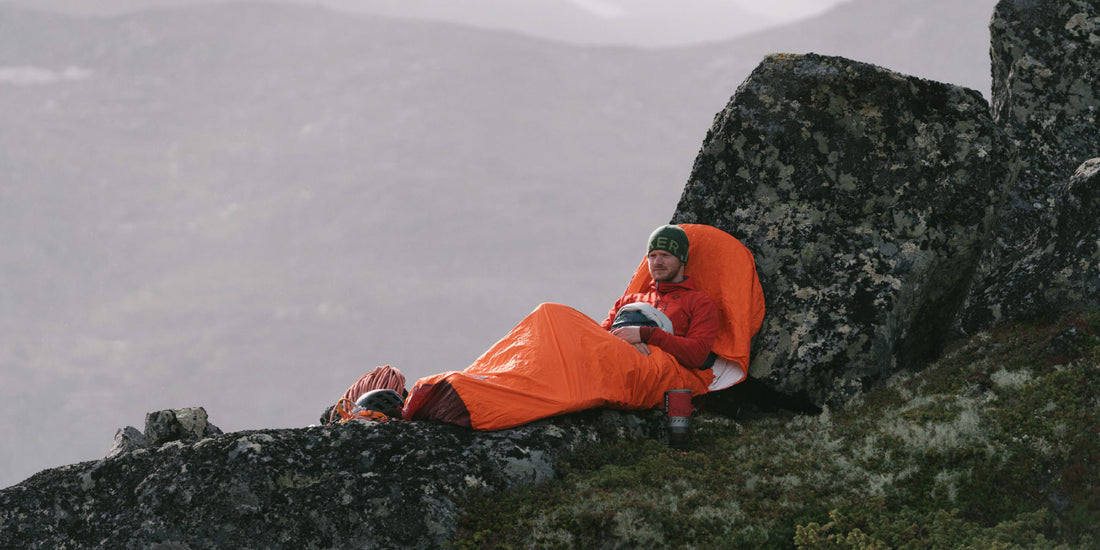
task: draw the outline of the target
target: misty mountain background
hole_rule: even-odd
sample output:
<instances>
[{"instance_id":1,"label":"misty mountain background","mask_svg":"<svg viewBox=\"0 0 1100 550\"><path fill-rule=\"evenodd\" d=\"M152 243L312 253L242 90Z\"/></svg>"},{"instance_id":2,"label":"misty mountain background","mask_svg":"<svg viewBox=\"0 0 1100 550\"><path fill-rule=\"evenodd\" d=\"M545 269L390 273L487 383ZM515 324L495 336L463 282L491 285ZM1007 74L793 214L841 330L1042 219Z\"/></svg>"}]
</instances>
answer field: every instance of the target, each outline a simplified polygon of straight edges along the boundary
<instances>
[{"instance_id":1,"label":"misty mountain background","mask_svg":"<svg viewBox=\"0 0 1100 550\"><path fill-rule=\"evenodd\" d=\"M268 0L288 4L318 5L353 13L452 23L483 29L501 30L554 40L582 44L621 44L649 47L691 44L726 39L818 14L845 0L770 0L764 3L753 0L621 0L454 0ZM155 8L231 2L235 0L35 0L5 0L10 4L75 15L120 15Z\"/></svg>"},{"instance_id":2,"label":"misty mountain background","mask_svg":"<svg viewBox=\"0 0 1100 550\"><path fill-rule=\"evenodd\" d=\"M0 2L0 434L0 488L46 468L104 456L118 427L143 424L146 411L202 405L223 430L309 425L359 375L382 363L402 369L411 385L419 376L464 368L540 302L564 302L601 321L644 254L644 241L653 227L669 221L710 121L766 52L813 52L876 63L901 72L974 88L989 96L988 24L994 0L851 0L813 18L728 39L675 47L586 45L443 22L391 17L305 4L217 3L67 16Z\"/></svg>"}]
</instances>

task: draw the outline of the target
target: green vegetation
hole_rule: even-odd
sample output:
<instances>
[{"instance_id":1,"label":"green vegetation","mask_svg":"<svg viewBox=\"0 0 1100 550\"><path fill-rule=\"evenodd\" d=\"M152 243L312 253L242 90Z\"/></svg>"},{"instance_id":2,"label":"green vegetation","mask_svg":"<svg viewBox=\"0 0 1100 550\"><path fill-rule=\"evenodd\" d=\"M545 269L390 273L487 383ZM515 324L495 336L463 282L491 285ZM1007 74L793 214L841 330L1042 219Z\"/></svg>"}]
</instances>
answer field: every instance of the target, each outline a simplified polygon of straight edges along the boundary
<instances>
[{"instance_id":1,"label":"green vegetation","mask_svg":"<svg viewBox=\"0 0 1100 550\"><path fill-rule=\"evenodd\" d=\"M652 440L621 441L585 450L563 467L561 479L506 494L487 495L468 502L455 548L532 548L975 549L1059 549L1100 548L1100 313L1094 311L1039 324L1003 326L956 344L942 359L921 372L898 375L840 409L813 416L774 415L743 421L707 414L695 417L692 450L677 453Z\"/></svg>"}]
</instances>

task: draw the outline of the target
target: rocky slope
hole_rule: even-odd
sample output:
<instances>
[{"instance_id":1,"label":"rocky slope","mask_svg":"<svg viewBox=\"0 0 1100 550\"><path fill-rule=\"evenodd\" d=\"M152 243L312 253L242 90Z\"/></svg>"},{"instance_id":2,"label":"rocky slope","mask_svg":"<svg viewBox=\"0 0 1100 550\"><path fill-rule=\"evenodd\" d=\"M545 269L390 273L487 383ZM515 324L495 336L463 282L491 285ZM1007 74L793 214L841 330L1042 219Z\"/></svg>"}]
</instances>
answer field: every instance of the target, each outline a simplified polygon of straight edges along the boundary
<instances>
[{"instance_id":1,"label":"rocky slope","mask_svg":"<svg viewBox=\"0 0 1100 550\"><path fill-rule=\"evenodd\" d=\"M208 429L204 412L183 409L149 414L145 432L153 446L134 444L132 427L109 458L44 471L0 493L0 547L5 548L186 548L437 548L457 530L458 500L480 493L492 493L553 478L557 462L581 444L608 443L627 437L658 437L662 419L655 413L636 415L611 411L596 411L493 433L478 433L454 426L417 422L349 422L326 427L223 433Z\"/></svg>"}]
</instances>

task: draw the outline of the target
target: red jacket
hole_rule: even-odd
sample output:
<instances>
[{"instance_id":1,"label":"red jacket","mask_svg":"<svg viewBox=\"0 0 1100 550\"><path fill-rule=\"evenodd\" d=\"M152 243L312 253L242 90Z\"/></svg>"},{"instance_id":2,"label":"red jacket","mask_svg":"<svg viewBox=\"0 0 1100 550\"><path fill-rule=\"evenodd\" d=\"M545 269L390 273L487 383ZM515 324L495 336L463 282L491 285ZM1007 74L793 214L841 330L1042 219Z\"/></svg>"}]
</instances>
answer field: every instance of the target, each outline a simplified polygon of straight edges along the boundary
<instances>
[{"instance_id":1,"label":"red jacket","mask_svg":"<svg viewBox=\"0 0 1100 550\"><path fill-rule=\"evenodd\" d=\"M670 334L656 327L641 327L641 337L644 342L658 347L674 356L679 363L688 368L699 368L703 366L714 345L719 327L719 319L716 305L706 294L698 290L690 278L678 283L660 283L652 282L646 292L625 294L615 303L607 319L600 324L609 331L620 308L628 303L643 302L652 305L666 314L672 322L674 333Z\"/></svg>"}]
</instances>

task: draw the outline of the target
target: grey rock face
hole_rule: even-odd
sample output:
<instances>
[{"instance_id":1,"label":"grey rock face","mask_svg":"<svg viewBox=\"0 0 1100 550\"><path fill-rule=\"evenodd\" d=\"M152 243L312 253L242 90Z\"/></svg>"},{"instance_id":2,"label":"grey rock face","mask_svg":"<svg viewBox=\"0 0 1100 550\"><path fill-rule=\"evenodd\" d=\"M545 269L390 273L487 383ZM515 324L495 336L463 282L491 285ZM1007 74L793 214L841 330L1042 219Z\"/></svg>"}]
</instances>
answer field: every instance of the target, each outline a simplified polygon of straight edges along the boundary
<instances>
[{"instance_id":1,"label":"grey rock face","mask_svg":"<svg viewBox=\"0 0 1100 550\"><path fill-rule=\"evenodd\" d=\"M1100 154L1100 2L1093 0L1062 0L1058 1L1004 0L997 5L990 27L992 39L993 115L1018 145L1020 168L1015 184L1011 186L998 223L997 236L984 257L959 325L968 331L983 328L1000 321L1031 319L1040 314L1076 307L1100 306L1100 296L1082 287L1083 282L1095 279L1097 271L1095 247L1086 247L1081 258L1066 255L1061 241L1074 238L1058 234L1064 229L1080 233L1081 224L1096 225L1094 213L1079 221L1071 220L1074 199L1067 192L1067 183L1081 163Z\"/></svg>"},{"instance_id":2,"label":"grey rock face","mask_svg":"<svg viewBox=\"0 0 1100 550\"><path fill-rule=\"evenodd\" d=\"M171 441L195 439L221 434L221 430L208 422L208 415L203 407L192 408L172 409L153 412L146 414L145 435L149 444L153 446L158 446Z\"/></svg>"},{"instance_id":3,"label":"grey rock face","mask_svg":"<svg viewBox=\"0 0 1100 550\"><path fill-rule=\"evenodd\" d=\"M1075 172L1068 182L1058 190L1059 202L1062 206L1059 212L1056 228L1058 248L1067 252L1074 251L1078 260L1085 260L1095 270L1097 266L1097 248L1100 244L1100 224L1095 223L1095 217L1100 211L1100 157L1086 160ZM1093 271L1088 274L1094 278L1097 274ZM1075 278L1077 282L1082 282L1080 278ZM1090 286L1094 289L1099 288L1095 285Z\"/></svg>"},{"instance_id":4,"label":"grey rock face","mask_svg":"<svg viewBox=\"0 0 1100 550\"><path fill-rule=\"evenodd\" d=\"M149 447L149 441L142 432L136 428L128 425L126 428L119 429L116 433L114 441L106 456L108 458L112 458L141 449Z\"/></svg>"},{"instance_id":5,"label":"grey rock face","mask_svg":"<svg viewBox=\"0 0 1100 550\"><path fill-rule=\"evenodd\" d=\"M205 409L201 407L192 408L170 409L147 413L144 433L133 426L119 429L116 433L114 441L106 457L112 458L141 449L160 446L171 441L194 440L219 435L223 433L218 427L210 423Z\"/></svg>"},{"instance_id":6,"label":"grey rock face","mask_svg":"<svg viewBox=\"0 0 1100 550\"><path fill-rule=\"evenodd\" d=\"M590 411L499 432L483 433L447 425L419 422L352 422L325 427L231 433L188 442L175 440L157 448L141 449L111 458L44 471L20 484L0 491L0 548L408 548L438 548L456 531L459 497L547 479L555 475L555 462L585 443L608 438L659 437L663 416L654 410L636 414L611 411Z\"/></svg>"},{"instance_id":7,"label":"grey rock face","mask_svg":"<svg viewBox=\"0 0 1100 550\"><path fill-rule=\"evenodd\" d=\"M677 223L704 223L720 227L744 242L754 252L769 311L754 346L750 375L787 394L803 393L819 404L843 401L867 383L900 368L921 363L938 352L957 313L1012 175L1013 146L989 115L987 102L975 91L897 74L866 63L812 55L770 55L745 81L709 130L673 219Z\"/></svg>"},{"instance_id":8,"label":"grey rock face","mask_svg":"<svg viewBox=\"0 0 1100 550\"><path fill-rule=\"evenodd\" d=\"M1080 166L1068 181L1049 187L1053 208L1042 219L1043 225L1038 228L1032 238L1019 245L1021 255L1014 262L994 272L996 283L971 296L982 301L970 308L963 320L971 329L1002 319L1033 319L1050 312L1090 308L1100 304L1100 229L1096 216L1100 209L1100 159L1091 159Z\"/></svg>"}]
</instances>

